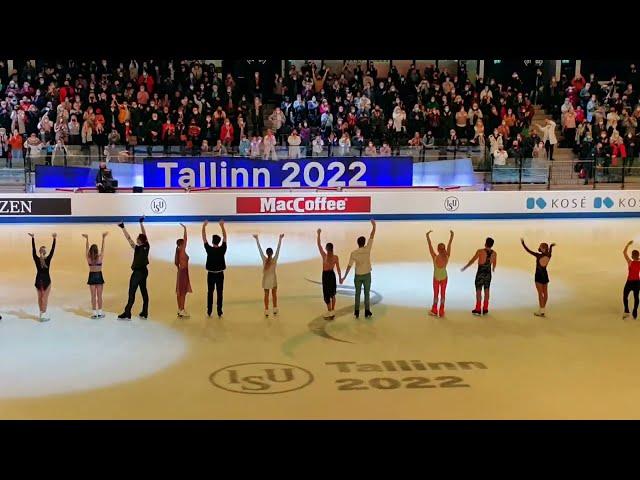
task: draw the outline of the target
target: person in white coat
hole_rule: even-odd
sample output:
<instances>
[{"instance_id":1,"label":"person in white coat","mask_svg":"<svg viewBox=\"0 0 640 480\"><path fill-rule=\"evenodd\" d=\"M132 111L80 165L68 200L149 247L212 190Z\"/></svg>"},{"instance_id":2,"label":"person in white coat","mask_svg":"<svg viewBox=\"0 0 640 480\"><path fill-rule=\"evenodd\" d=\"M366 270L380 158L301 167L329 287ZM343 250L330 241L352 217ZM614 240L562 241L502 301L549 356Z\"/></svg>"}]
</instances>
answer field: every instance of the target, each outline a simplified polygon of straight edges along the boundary
<instances>
[{"instance_id":1,"label":"person in white coat","mask_svg":"<svg viewBox=\"0 0 640 480\"><path fill-rule=\"evenodd\" d=\"M553 160L553 153L554 147L558 142L555 134L556 124L553 120L549 119L546 119L544 125L538 124L535 125L541 130L542 135L542 141L544 142L547 153L547 157L549 160Z\"/></svg>"},{"instance_id":2,"label":"person in white coat","mask_svg":"<svg viewBox=\"0 0 640 480\"><path fill-rule=\"evenodd\" d=\"M297 159L301 157L300 146L301 142L301 138L298 134L296 130L294 129L291 134L288 138L289 152L289 159Z\"/></svg>"}]
</instances>

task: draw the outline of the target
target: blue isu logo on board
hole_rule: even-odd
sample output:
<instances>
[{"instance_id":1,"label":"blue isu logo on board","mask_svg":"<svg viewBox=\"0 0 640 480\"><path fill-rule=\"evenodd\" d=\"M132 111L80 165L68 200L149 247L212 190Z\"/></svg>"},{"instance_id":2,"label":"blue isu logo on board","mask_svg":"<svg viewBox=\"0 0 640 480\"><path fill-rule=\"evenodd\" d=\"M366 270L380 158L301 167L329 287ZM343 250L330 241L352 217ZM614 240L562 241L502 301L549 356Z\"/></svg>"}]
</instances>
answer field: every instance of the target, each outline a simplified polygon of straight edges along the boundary
<instances>
[{"instance_id":1,"label":"blue isu logo on board","mask_svg":"<svg viewBox=\"0 0 640 480\"><path fill-rule=\"evenodd\" d=\"M526 208L529 209L535 209L537 205L538 209L544 209L547 205L546 201L543 198L539 197L537 199L532 197L528 197L526 201Z\"/></svg>"},{"instance_id":2,"label":"blue isu logo on board","mask_svg":"<svg viewBox=\"0 0 640 480\"><path fill-rule=\"evenodd\" d=\"M603 206L609 209L613 207L615 203L614 202L610 197L596 197L594 200L594 208L599 209Z\"/></svg>"}]
</instances>

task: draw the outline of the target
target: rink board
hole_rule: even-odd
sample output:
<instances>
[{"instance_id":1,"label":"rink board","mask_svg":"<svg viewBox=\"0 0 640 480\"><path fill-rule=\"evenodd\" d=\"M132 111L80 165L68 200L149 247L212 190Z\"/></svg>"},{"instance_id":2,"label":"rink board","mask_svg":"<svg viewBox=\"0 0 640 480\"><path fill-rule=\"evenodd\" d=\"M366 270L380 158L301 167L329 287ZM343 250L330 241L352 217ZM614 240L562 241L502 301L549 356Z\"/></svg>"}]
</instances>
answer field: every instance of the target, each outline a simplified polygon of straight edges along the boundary
<instances>
[{"instance_id":1,"label":"rink board","mask_svg":"<svg viewBox=\"0 0 640 480\"><path fill-rule=\"evenodd\" d=\"M550 191L541 192L441 191L409 188L405 189L358 189L346 191L298 190L225 190L178 193L159 192L106 194L69 192L25 194L0 194L0 223L73 223L131 221L144 214L149 221L170 222L223 218L238 221L274 221L365 220L373 217L382 220L463 219L590 218L636 217L640 215L640 190Z\"/></svg>"}]
</instances>

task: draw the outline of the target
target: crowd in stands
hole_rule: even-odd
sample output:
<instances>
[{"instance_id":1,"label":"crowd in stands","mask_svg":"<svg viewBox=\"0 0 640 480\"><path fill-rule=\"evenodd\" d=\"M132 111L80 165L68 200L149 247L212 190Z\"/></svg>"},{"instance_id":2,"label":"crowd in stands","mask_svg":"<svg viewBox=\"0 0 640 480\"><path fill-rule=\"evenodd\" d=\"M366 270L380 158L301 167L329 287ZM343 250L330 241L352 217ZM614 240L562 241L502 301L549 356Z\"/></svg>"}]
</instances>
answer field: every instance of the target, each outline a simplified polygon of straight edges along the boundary
<instances>
[{"instance_id":1,"label":"crowd in stands","mask_svg":"<svg viewBox=\"0 0 640 480\"><path fill-rule=\"evenodd\" d=\"M504 164L507 158L553 157L553 148L558 142L555 133L556 121L561 124L564 142L583 158L597 158L615 166L617 159L636 156L636 128L640 116L635 65L624 78L601 83L592 74L588 81L579 75L570 80L565 76L544 83L541 70L534 79L522 80L516 72L505 82L469 77L463 61L454 74L431 65L421 71L414 66L401 75L394 65L383 79L372 63L335 71L309 61L267 81L257 73L241 86L231 74L221 75L212 64L199 61L135 61L112 63L108 61L78 62L71 60L66 63L46 64L37 69L29 64L0 81L0 155L8 160L46 150L48 158L66 155L68 144L87 150L93 145L108 155L109 147L120 146L133 151L134 146L162 147L166 151L176 146L189 153L221 155L236 153L250 157L277 158L277 146L287 146L291 157L320 154L330 148L336 154L347 154L356 148L364 155L389 155L406 146L422 151L431 146L475 146L488 151L495 164ZM541 105L557 120L533 125L534 104ZM264 102L276 105L272 113L264 118ZM272 128L265 128L266 119Z\"/></svg>"},{"instance_id":2,"label":"crowd in stands","mask_svg":"<svg viewBox=\"0 0 640 480\"><path fill-rule=\"evenodd\" d=\"M601 82L593 73L586 80L581 74L568 81L566 76L559 81L551 80L549 102L548 108L560 122L566 146L573 149L581 161L576 164L576 169L584 177L591 178L596 168L600 168L605 175L609 174L609 167L624 167L629 173L634 160L638 155L638 123L640 119L640 110L639 97L637 93L640 77L635 64L631 64L628 71L624 74ZM623 168L615 170L622 172Z\"/></svg>"}]
</instances>

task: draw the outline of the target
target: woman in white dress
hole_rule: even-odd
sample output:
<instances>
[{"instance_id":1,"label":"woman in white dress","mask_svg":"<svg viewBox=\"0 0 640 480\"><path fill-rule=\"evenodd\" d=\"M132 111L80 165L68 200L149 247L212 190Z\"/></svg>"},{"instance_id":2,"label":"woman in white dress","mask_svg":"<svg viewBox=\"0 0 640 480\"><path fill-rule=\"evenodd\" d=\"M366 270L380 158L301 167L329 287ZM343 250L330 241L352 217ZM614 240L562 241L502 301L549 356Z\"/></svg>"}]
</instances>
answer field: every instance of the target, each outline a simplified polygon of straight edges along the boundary
<instances>
[{"instance_id":1,"label":"woman in white dress","mask_svg":"<svg viewBox=\"0 0 640 480\"><path fill-rule=\"evenodd\" d=\"M257 233L253 236L256 240L258 248L263 264L263 270L262 287L264 291L264 313L265 317L269 317L269 291L271 291L273 302L273 314L278 315L277 294L277 283L276 268L282 241L284 234L280 234L276 251L274 256L272 248L267 248L266 252L266 256L261 247Z\"/></svg>"}]
</instances>

